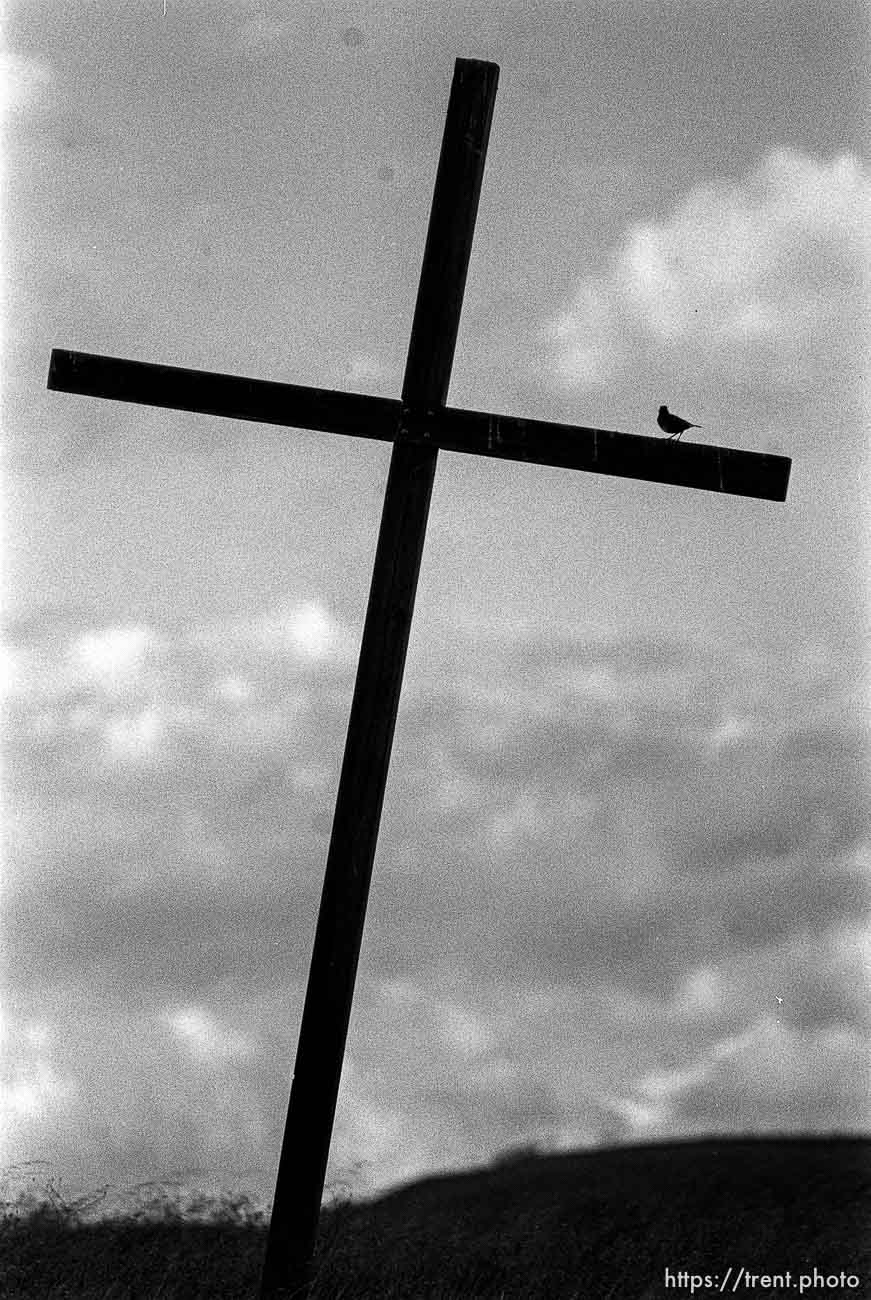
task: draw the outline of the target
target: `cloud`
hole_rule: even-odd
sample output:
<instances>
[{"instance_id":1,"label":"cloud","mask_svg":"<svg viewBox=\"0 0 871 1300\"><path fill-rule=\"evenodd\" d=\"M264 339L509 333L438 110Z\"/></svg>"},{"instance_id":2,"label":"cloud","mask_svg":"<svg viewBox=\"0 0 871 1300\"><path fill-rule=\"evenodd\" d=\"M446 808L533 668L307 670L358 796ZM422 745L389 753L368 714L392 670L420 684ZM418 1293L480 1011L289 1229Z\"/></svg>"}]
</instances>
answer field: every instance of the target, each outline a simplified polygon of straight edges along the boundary
<instances>
[{"instance_id":1,"label":"cloud","mask_svg":"<svg viewBox=\"0 0 871 1300\"><path fill-rule=\"evenodd\" d=\"M199 1012L183 1021L181 1012L172 1023L159 1007L123 1005L69 990L63 997L63 1016L57 1003L43 1011L54 1023L49 1043L27 1055L20 1047L16 1054L20 1085L6 1090L7 1109L27 1089L29 1105L19 1105L6 1131L5 1162L38 1158L91 1191L101 1179L120 1191L136 1182L186 1169L194 1186L207 1174L223 1168L226 1181L257 1164L257 1156L277 1147L281 1131L277 1123L285 1081L251 1052L216 1050L216 1017ZM217 1038L218 1049L226 1047L226 1038L245 1041L235 1027ZM266 1193L269 1178L261 1177L260 1191ZM38 1107L31 1099L39 1087L41 1091Z\"/></svg>"},{"instance_id":2,"label":"cloud","mask_svg":"<svg viewBox=\"0 0 871 1300\"><path fill-rule=\"evenodd\" d=\"M804 1032L838 1026L860 1030L868 1028L871 987L871 934L861 921L830 925L826 930L803 928L795 934L758 949L728 952L720 963L707 963L687 973L674 995L673 1008L678 1019L692 1018L715 1029L734 1026L765 1013L775 1014L778 1022Z\"/></svg>"},{"instance_id":3,"label":"cloud","mask_svg":"<svg viewBox=\"0 0 871 1300\"><path fill-rule=\"evenodd\" d=\"M691 190L666 219L634 224L611 255L601 276L581 282L568 305L548 326L551 374L563 387L589 389L612 382L626 365L681 354L683 369L697 376L731 376L732 383L764 373L779 387L800 390L836 365L838 374L861 365L856 335L867 321L862 284L868 270L871 191L860 162L850 154L822 161L793 150L774 150L742 181L719 180Z\"/></svg>"},{"instance_id":4,"label":"cloud","mask_svg":"<svg viewBox=\"0 0 871 1300\"><path fill-rule=\"evenodd\" d=\"M871 1116L867 1092L868 1043L858 1032L840 1026L800 1031L765 1015L740 1033L716 1041L701 1058L684 1069L646 1078L638 1089L652 1100L659 1125L668 1122L685 1132L789 1132L861 1130Z\"/></svg>"},{"instance_id":5,"label":"cloud","mask_svg":"<svg viewBox=\"0 0 871 1300\"><path fill-rule=\"evenodd\" d=\"M320 600L307 600L281 606L277 609L216 626L195 630L192 635L197 644L201 645L215 658L233 657L237 659L241 655L269 656L279 660L285 657L306 661L334 660L349 665L356 661L357 641L355 636L337 620Z\"/></svg>"},{"instance_id":6,"label":"cloud","mask_svg":"<svg viewBox=\"0 0 871 1300\"><path fill-rule=\"evenodd\" d=\"M613 373L624 354L620 322L612 305L608 284L587 281L578 288L570 306L554 319L546 331L552 347L550 367L552 375L563 385L570 388L591 389L605 382Z\"/></svg>"},{"instance_id":7,"label":"cloud","mask_svg":"<svg viewBox=\"0 0 871 1300\"><path fill-rule=\"evenodd\" d=\"M50 66L38 59L6 50L0 53L0 85L2 89L0 96L0 113L5 118L24 109L33 109L45 99L46 93L55 81Z\"/></svg>"},{"instance_id":8,"label":"cloud","mask_svg":"<svg viewBox=\"0 0 871 1300\"><path fill-rule=\"evenodd\" d=\"M165 1018L176 1038L193 1059L208 1062L247 1058L255 1052L255 1046L246 1035L234 1032L221 1026L213 1016L199 1006L185 1006L165 1012Z\"/></svg>"},{"instance_id":9,"label":"cloud","mask_svg":"<svg viewBox=\"0 0 871 1300\"><path fill-rule=\"evenodd\" d=\"M443 1164L461 1165L527 1140L562 1143L776 1123L778 1071L797 1080L790 1105L807 1125L859 1123L857 1078L867 943L868 860L861 719L853 687L830 666L797 653L782 661L664 638L595 640L495 628L487 638L465 629L429 678L411 677L400 715L367 919L334 1174L355 1166L368 1187ZM90 1159L120 1178L175 1166L174 1150L201 1168L260 1166L267 1182L277 1152L352 689L354 636L321 600L309 599L210 626L103 625L67 609L11 629L6 751L8 819L4 914L11 1056L3 1096L19 1157L49 1152L84 1167ZM820 1058L835 1050L845 1079L842 1089Z\"/></svg>"},{"instance_id":10,"label":"cloud","mask_svg":"<svg viewBox=\"0 0 871 1300\"><path fill-rule=\"evenodd\" d=\"M52 1030L46 1019L24 1018L17 1022L5 1015L2 1027L3 1065L0 1074L0 1132L3 1136L0 1157L6 1165L17 1157L13 1135L31 1127L37 1127L47 1120L68 1114L75 1102L78 1090L73 1074L60 1071L51 1059Z\"/></svg>"},{"instance_id":11,"label":"cloud","mask_svg":"<svg viewBox=\"0 0 871 1300\"><path fill-rule=\"evenodd\" d=\"M362 387L376 389L388 388L395 383L397 377L393 368L371 353L358 353L350 356L346 370L346 377L350 385L355 389ZM391 168L380 168L380 173L388 173L382 179L392 179L393 173Z\"/></svg>"},{"instance_id":12,"label":"cloud","mask_svg":"<svg viewBox=\"0 0 871 1300\"><path fill-rule=\"evenodd\" d=\"M435 998L419 985L407 980L388 980L381 984L381 994L395 1007L420 1009L430 1019L438 1037L448 1050L460 1057L474 1059L488 1054L495 1048L497 1040L494 1029L488 1017L469 1007L460 1005L449 999Z\"/></svg>"},{"instance_id":13,"label":"cloud","mask_svg":"<svg viewBox=\"0 0 871 1300\"><path fill-rule=\"evenodd\" d=\"M74 670L78 669L82 682L92 681L108 694L116 694L128 687L136 687L141 683L145 659L155 654L159 645L148 628L134 625L108 628L86 633L75 641L70 650L69 658Z\"/></svg>"},{"instance_id":14,"label":"cloud","mask_svg":"<svg viewBox=\"0 0 871 1300\"><path fill-rule=\"evenodd\" d=\"M438 962L441 941L431 917L444 918L453 958L461 967L528 982L617 981L631 989L652 985L667 997L700 966L858 920L867 905L863 861L866 740L836 679L807 678L800 665L746 663L668 641L530 644L510 637L487 654L479 647L476 670L450 687L415 689L401 710L370 917L376 965L414 975ZM9 707L8 785L13 801L8 878L22 891L9 902L26 936L40 891L58 892L52 916L71 918L63 943L54 922L40 927L57 947L40 955L72 978L70 964L146 933L163 945L194 919L196 890L205 890L220 927L235 928L256 972L257 927L264 927L269 952L285 922L264 920L264 898L310 908L319 888L351 692L354 637L318 601L310 601L218 626L161 630L140 626L47 629L45 638L21 637L10 653L17 666ZM96 887L103 916L97 931L87 920L88 894ZM177 923L160 898L168 886L175 892ZM439 877L459 871L448 898ZM153 967L144 952L134 971ZM503 693L492 682L517 683Z\"/></svg>"}]
</instances>

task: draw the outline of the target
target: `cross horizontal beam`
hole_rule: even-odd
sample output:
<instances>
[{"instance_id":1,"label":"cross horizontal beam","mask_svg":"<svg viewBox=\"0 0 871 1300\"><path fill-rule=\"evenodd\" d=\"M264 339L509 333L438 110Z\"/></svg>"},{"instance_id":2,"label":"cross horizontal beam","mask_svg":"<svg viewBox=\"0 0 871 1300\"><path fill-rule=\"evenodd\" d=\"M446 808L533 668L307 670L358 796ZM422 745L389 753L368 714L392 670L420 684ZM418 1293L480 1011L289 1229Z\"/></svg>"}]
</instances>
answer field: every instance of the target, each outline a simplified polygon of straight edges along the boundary
<instances>
[{"instance_id":1,"label":"cross horizontal beam","mask_svg":"<svg viewBox=\"0 0 871 1300\"><path fill-rule=\"evenodd\" d=\"M121 359L55 348L51 354L48 389L231 418L392 441L417 441L444 450L632 478L775 501L786 500L792 459L784 456L487 413L444 406L418 407L397 400Z\"/></svg>"}]
</instances>

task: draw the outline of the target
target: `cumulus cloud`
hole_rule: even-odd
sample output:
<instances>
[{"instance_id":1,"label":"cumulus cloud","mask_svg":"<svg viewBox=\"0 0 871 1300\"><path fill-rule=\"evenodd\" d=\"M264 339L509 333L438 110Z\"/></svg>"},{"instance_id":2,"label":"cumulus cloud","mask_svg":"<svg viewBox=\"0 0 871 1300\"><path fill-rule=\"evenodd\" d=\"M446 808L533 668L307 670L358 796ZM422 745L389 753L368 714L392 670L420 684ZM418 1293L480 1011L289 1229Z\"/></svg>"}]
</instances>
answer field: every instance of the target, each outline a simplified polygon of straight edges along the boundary
<instances>
[{"instance_id":1,"label":"cumulus cloud","mask_svg":"<svg viewBox=\"0 0 871 1300\"><path fill-rule=\"evenodd\" d=\"M778 1113L777 1079L789 1078L791 1112L809 1126L858 1124L863 971L867 962L867 855L861 717L850 682L797 654L784 662L661 638L593 641L504 630L484 640L469 631L440 675L410 682L400 717L367 922L337 1150L379 1184L446 1163L463 1164L528 1139L556 1145L704 1128L774 1126ZM262 1166L265 1189L278 1145L353 681L353 634L314 599L209 627L102 626L71 611L12 629L7 707L7 793L12 805L3 888L12 1054L2 1099L16 1132L16 1159L40 1148L120 1170L169 1167L173 1148L200 1165ZM119 1112L106 1079L108 1060L128 1099ZM835 1051L845 1083L823 1061Z\"/></svg>"},{"instance_id":2,"label":"cumulus cloud","mask_svg":"<svg viewBox=\"0 0 871 1300\"><path fill-rule=\"evenodd\" d=\"M849 153L826 161L791 150L775 150L762 159L754 171L741 181L719 180L692 190L665 219L635 224L613 252L602 274L579 285L563 312L550 323L551 373L565 387L587 389L613 381L626 363L652 364L657 356L682 355L684 369L701 378L719 375L738 383L763 372L780 387L801 389L830 368L861 365L856 336L866 318L863 285L871 252L867 235L871 190L860 162Z\"/></svg>"}]
</instances>

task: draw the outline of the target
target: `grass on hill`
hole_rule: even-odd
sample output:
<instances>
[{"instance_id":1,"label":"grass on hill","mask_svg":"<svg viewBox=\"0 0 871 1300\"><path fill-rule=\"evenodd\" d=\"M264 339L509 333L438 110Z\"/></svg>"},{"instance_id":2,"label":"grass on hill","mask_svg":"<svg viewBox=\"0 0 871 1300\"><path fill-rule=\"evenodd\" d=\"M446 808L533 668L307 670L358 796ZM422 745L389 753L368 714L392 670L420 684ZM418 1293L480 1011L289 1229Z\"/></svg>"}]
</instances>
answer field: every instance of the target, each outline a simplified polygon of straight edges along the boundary
<instances>
[{"instance_id":1,"label":"grass on hill","mask_svg":"<svg viewBox=\"0 0 871 1300\"><path fill-rule=\"evenodd\" d=\"M529 1154L472 1172L425 1179L367 1203L337 1205L322 1214L312 1300L653 1300L659 1297L717 1294L729 1268L729 1291L740 1267L745 1271L734 1294L781 1293L871 1297L871 1140L858 1138L705 1140L550 1155ZM10 1300L255 1300L267 1227L243 1197L202 1203L194 1217L166 1199L109 1221L87 1222L85 1202L67 1206L56 1195L8 1206L0 1225L0 1297Z\"/></svg>"}]
</instances>

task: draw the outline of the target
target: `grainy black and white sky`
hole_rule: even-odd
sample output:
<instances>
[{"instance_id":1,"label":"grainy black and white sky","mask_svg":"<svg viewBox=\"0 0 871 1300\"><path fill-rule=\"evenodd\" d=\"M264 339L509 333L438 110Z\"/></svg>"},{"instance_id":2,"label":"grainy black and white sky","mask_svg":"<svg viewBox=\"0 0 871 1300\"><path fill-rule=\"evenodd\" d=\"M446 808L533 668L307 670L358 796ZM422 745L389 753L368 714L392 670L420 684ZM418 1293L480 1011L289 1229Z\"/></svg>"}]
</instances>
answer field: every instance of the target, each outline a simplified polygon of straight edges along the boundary
<instances>
[{"instance_id":1,"label":"grainy black and white sky","mask_svg":"<svg viewBox=\"0 0 871 1300\"><path fill-rule=\"evenodd\" d=\"M452 404L650 434L661 401L705 427L698 440L794 457L786 505L445 454L440 459L339 1106L330 1178L364 1192L428 1170L469 1165L522 1142L560 1147L706 1133L863 1130L868 1122L867 519L868 9L858 2L358 3L18 0L5 19L5 768L3 1164L42 1158L65 1178L120 1187L173 1172L268 1190L275 1170L388 458L388 445L99 402L44 390L51 346L398 397L454 58L496 60L501 77L450 396Z\"/></svg>"}]
</instances>

